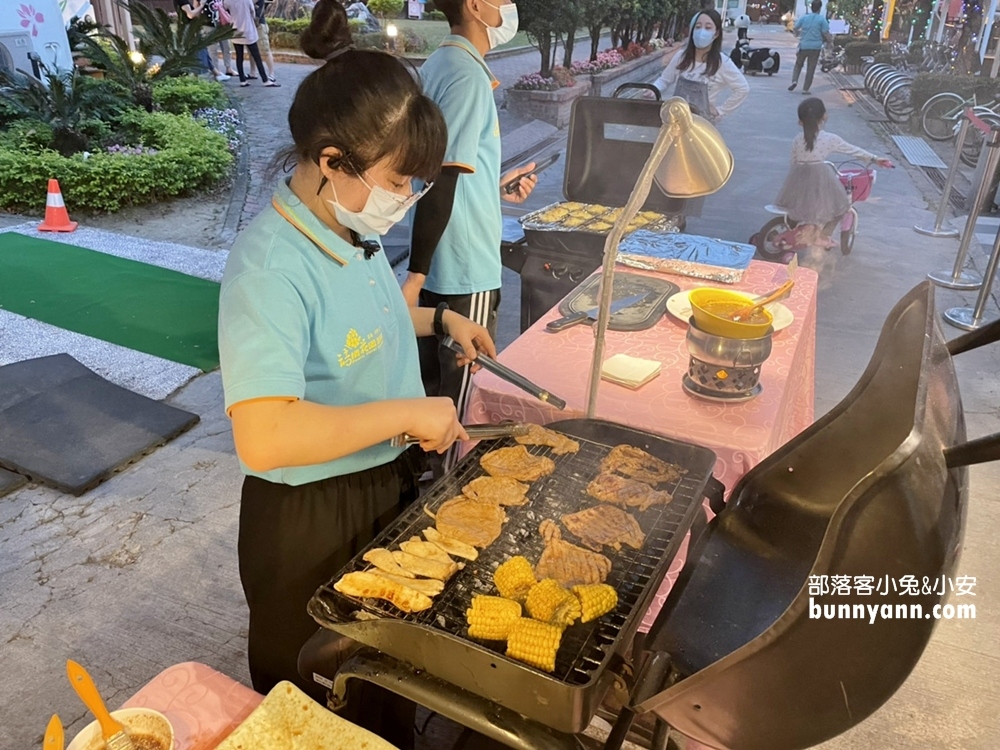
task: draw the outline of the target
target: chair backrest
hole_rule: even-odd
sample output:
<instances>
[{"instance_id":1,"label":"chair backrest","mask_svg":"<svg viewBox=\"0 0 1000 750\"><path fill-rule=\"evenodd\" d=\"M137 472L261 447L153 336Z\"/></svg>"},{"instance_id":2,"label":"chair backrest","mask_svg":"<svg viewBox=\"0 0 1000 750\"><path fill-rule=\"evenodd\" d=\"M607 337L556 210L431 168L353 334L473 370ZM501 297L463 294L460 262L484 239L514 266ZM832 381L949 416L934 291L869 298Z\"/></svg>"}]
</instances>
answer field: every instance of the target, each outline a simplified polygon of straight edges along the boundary
<instances>
[{"instance_id":1,"label":"chair backrest","mask_svg":"<svg viewBox=\"0 0 1000 750\"><path fill-rule=\"evenodd\" d=\"M909 293L890 313L871 361L859 383L838 407L748 473L734 489L730 502L701 538L651 632L649 649L668 653L675 665L675 684L637 706L640 711L652 711L685 734L711 746L735 750L791 750L813 746L862 722L894 693L914 668L935 626L934 607L943 601L942 578L953 574L963 533L968 490L966 468L947 469L943 449L965 441L965 426L954 366L934 317L933 288L926 282ZM846 577L850 593L817 596L816 586L833 576ZM916 596L891 590L908 575L919 583ZM872 594L863 594L866 577L871 577ZM839 617L864 613L864 619Z\"/></svg>"}]
</instances>

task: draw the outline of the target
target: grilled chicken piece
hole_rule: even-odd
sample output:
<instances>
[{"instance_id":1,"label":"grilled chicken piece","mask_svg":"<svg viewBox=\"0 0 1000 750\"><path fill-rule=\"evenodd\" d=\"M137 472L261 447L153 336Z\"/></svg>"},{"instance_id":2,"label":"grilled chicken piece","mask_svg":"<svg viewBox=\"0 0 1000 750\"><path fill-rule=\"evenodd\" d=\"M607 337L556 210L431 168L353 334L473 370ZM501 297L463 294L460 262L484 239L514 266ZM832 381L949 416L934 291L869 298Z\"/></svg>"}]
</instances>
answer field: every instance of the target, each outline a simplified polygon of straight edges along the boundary
<instances>
[{"instance_id":1,"label":"grilled chicken piece","mask_svg":"<svg viewBox=\"0 0 1000 750\"><path fill-rule=\"evenodd\" d=\"M478 551L472 546L458 540L445 536L436 528L432 526L424 529L423 533L426 539L440 548L449 555L473 561L478 558Z\"/></svg>"},{"instance_id":2,"label":"grilled chicken piece","mask_svg":"<svg viewBox=\"0 0 1000 750\"><path fill-rule=\"evenodd\" d=\"M366 571L385 579L392 583L406 587L430 597L434 597L443 591L444 585L442 581L434 579L416 579L404 578L377 570Z\"/></svg>"},{"instance_id":3,"label":"grilled chicken piece","mask_svg":"<svg viewBox=\"0 0 1000 750\"><path fill-rule=\"evenodd\" d=\"M377 548L369 551L363 556L363 560L370 563L380 570L403 578L416 578L414 574L400 566L394 559L390 550L382 548Z\"/></svg>"},{"instance_id":4,"label":"grilled chicken piece","mask_svg":"<svg viewBox=\"0 0 1000 750\"><path fill-rule=\"evenodd\" d=\"M503 524L507 519L503 509L495 503L479 501L460 496L447 501L440 506L435 517L437 530L443 535L478 548L486 548L500 536Z\"/></svg>"},{"instance_id":5,"label":"grilled chicken piece","mask_svg":"<svg viewBox=\"0 0 1000 750\"><path fill-rule=\"evenodd\" d=\"M416 575L446 581L459 570L459 565L453 562L447 563L442 563L435 560L417 556L403 551L393 551L392 555L397 564L406 570Z\"/></svg>"},{"instance_id":6,"label":"grilled chicken piece","mask_svg":"<svg viewBox=\"0 0 1000 750\"><path fill-rule=\"evenodd\" d=\"M346 595L361 598L374 598L388 601L402 611L408 613L423 611L432 606L432 600L425 594L374 573L366 572L352 572L344 575L333 585L336 590Z\"/></svg>"},{"instance_id":7,"label":"grilled chicken piece","mask_svg":"<svg viewBox=\"0 0 1000 750\"><path fill-rule=\"evenodd\" d=\"M508 477L480 476L462 488L463 494L471 499L496 503L505 506L519 506L528 503L527 492L530 486Z\"/></svg>"},{"instance_id":8,"label":"grilled chicken piece","mask_svg":"<svg viewBox=\"0 0 1000 750\"><path fill-rule=\"evenodd\" d=\"M619 551L623 543L635 549L640 549L644 543L645 537L636 519L629 513L607 504L602 504L571 514L562 516L561 520L566 529L579 539L584 546L599 552L605 544Z\"/></svg>"},{"instance_id":9,"label":"grilled chicken piece","mask_svg":"<svg viewBox=\"0 0 1000 750\"><path fill-rule=\"evenodd\" d=\"M447 552L431 542L421 540L420 538L414 536L408 541L402 542L400 545L401 550L415 556L430 559L445 564L452 564L454 562Z\"/></svg>"},{"instance_id":10,"label":"grilled chicken piece","mask_svg":"<svg viewBox=\"0 0 1000 750\"><path fill-rule=\"evenodd\" d=\"M551 474L555 468L554 462L550 458L531 455L523 445L494 450L486 454L480 459L480 463L484 470L494 477L507 477L526 482L531 482Z\"/></svg>"},{"instance_id":11,"label":"grilled chicken piece","mask_svg":"<svg viewBox=\"0 0 1000 750\"><path fill-rule=\"evenodd\" d=\"M618 445L604 458L601 464L601 470L605 472L615 472L652 485L667 482L674 482L682 476L686 471L677 466L661 460L638 448L628 445Z\"/></svg>"},{"instance_id":12,"label":"grilled chicken piece","mask_svg":"<svg viewBox=\"0 0 1000 750\"><path fill-rule=\"evenodd\" d=\"M516 437L515 440L522 445L539 445L551 447L554 454L562 455L579 452L580 443L560 433L535 424L528 424L528 435Z\"/></svg>"},{"instance_id":13,"label":"grilled chicken piece","mask_svg":"<svg viewBox=\"0 0 1000 750\"><path fill-rule=\"evenodd\" d=\"M547 519L540 524L539 531L547 543L535 570L536 576L541 580L548 578L554 578L566 587L583 584L603 583L611 570L611 561L603 555L582 548L561 539L561 533L558 526L554 521Z\"/></svg>"},{"instance_id":14,"label":"grilled chicken piece","mask_svg":"<svg viewBox=\"0 0 1000 750\"><path fill-rule=\"evenodd\" d=\"M589 483L587 490L588 495L603 502L628 507L638 507L641 512L654 505L670 503L673 498L669 492L654 490L649 484L610 473L602 473Z\"/></svg>"}]
</instances>

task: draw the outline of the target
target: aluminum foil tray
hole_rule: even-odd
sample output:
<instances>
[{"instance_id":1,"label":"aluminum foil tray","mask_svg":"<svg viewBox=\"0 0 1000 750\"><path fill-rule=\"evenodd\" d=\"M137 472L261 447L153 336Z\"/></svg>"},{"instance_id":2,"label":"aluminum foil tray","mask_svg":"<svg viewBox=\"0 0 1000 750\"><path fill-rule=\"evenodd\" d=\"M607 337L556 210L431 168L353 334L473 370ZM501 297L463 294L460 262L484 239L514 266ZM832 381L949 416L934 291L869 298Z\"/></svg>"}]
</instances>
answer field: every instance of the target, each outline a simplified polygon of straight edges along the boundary
<instances>
[{"instance_id":1,"label":"aluminum foil tray","mask_svg":"<svg viewBox=\"0 0 1000 750\"><path fill-rule=\"evenodd\" d=\"M618 262L626 266L639 269L686 276L730 284L740 282L756 250L752 245L681 233L666 234L640 230L632 233L620 242Z\"/></svg>"},{"instance_id":2,"label":"aluminum foil tray","mask_svg":"<svg viewBox=\"0 0 1000 750\"><path fill-rule=\"evenodd\" d=\"M583 232L592 234L605 235L610 231L622 209L609 207L598 204L588 204L576 202L560 202L549 205L526 215L520 220L525 230L549 232ZM628 231L632 232L642 229L653 233L674 231L674 220L670 217L650 211L639 212L632 222Z\"/></svg>"}]
</instances>

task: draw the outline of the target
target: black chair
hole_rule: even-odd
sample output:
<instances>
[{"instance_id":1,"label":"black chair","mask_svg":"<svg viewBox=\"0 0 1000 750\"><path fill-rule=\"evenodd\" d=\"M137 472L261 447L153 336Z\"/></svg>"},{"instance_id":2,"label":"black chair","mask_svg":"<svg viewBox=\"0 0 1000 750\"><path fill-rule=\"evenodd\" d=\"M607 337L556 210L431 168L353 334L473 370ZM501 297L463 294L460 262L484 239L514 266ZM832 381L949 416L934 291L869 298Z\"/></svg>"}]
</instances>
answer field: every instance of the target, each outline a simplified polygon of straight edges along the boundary
<instances>
[{"instance_id":1,"label":"black chair","mask_svg":"<svg viewBox=\"0 0 1000 750\"><path fill-rule=\"evenodd\" d=\"M630 709L623 712L606 747L618 748L635 714L652 712L665 724L709 746L726 750L791 750L812 747L857 725L882 705L902 684L920 657L934 629L933 608L944 601L940 580L954 575L962 540L968 494L968 464L1000 458L1000 435L965 445L964 415L951 355L1000 339L1000 323L946 343L934 316L933 287L927 282L914 289L895 307L884 326L874 356L859 383L838 407L742 477L727 506L703 531L650 634ZM854 586L857 576L872 576L872 587L915 575L920 593L859 594ZM815 596L821 576L850 576L851 594ZM858 614L855 605L864 605L865 619L827 619L823 605L848 605L847 613ZM894 619L871 618L867 605L891 604Z\"/></svg>"}]
</instances>

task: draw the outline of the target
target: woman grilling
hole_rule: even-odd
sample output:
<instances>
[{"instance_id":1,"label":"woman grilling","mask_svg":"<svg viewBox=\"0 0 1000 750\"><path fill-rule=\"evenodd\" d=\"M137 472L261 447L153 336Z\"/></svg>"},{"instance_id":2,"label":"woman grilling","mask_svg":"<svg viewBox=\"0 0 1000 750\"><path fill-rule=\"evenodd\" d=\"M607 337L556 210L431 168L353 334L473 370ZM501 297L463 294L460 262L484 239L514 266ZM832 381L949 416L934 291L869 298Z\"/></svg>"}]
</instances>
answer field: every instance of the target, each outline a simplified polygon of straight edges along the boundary
<instances>
[{"instance_id":1,"label":"woman grilling","mask_svg":"<svg viewBox=\"0 0 1000 750\"><path fill-rule=\"evenodd\" d=\"M691 22L691 31L684 51L673 56L655 83L662 95L678 96L687 100L695 113L714 121L731 114L742 105L749 92L749 86L744 76L731 60L721 55L722 37L722 22L720 14L711 8L696 14Z\"/></svg>"},{"instance_id":2,"label":"woman grilling","mask_svg":"<svg viewBox=\"0 0 1000 750\"><path fill-rule=\"evenodd\" d=\"M448 334L462 344L470 360L478 349L495 357L495 347L486 329L446 309L409 308L375 236L386 233L420 197L411 193L411 179L433 180L442 165L447 137L443 117L402 64L388 53L353 49L345 10L336 0L318 0L301 46L310 57L326 61L300 84L288 116L294 146L287 156L295 162L291 178L278 186L271 203L234 242L221 286L219 336L226 409L231 418L235 445L243 473L238 546L240 574L250 612L248 655L254 689L265 694L280 680L290 680L322 700L324 690L298 677L298 650L318 628L305 611L309 598L417 496L412 455L390 445L390 438L405 432L419 439L422 450L443 452L465 435L451 399L424 397L415 337ZM349 716L402 749L412 746L412 705L368 684L352 702L364 710Z\"/></svg>"}]
</instances>

